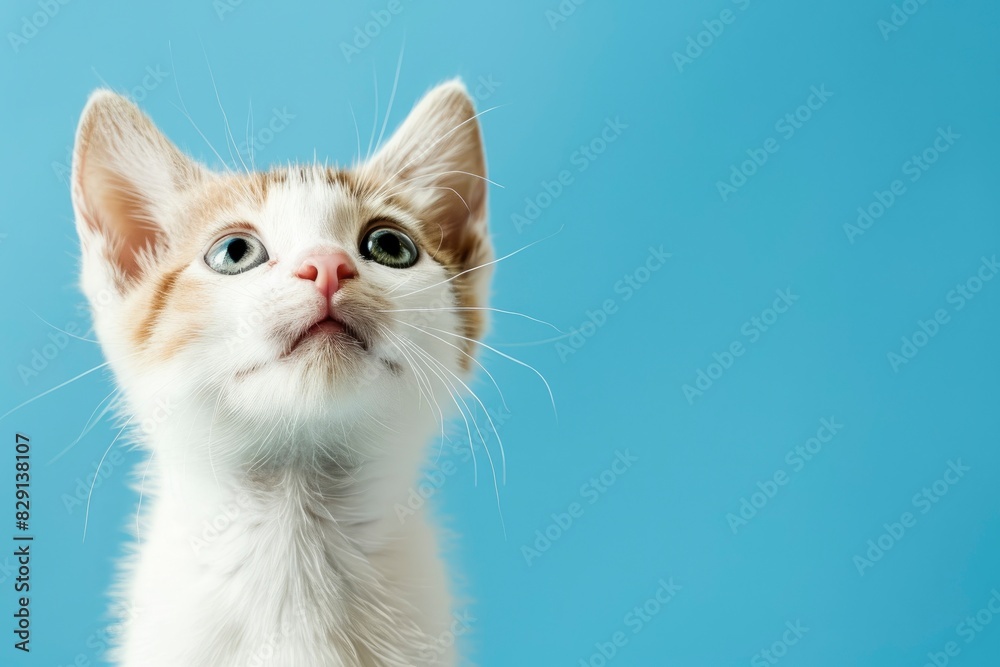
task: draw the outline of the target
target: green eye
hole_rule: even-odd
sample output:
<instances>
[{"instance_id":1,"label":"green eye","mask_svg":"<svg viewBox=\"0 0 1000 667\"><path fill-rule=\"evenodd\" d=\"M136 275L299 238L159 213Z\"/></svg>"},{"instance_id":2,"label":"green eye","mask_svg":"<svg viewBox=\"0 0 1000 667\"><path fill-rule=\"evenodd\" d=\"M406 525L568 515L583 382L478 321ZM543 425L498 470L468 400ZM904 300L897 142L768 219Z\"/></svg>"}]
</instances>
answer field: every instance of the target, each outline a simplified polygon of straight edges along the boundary
<instances>
[{"instance_id":1,"label":"green eye","mask_svg":"<svg viewBox=\"0 0 1000 667\"><path fill-rule=\"evenodd\" d=\"M417 247L411 238L398 229L389 227L379 227L368 232L362 240L360 246L360 251L363 257L392 268L407 268L414 265L418 258Z\"/></svg>"},{"instance_id":2,"label":"green eye","mask_svg":"<svg viewBox=\"0 0 1000 667\"><path fill-rule=\"evenodd\" d=\"M236 275L252 269L268 261L269 256L262 242L254 236L244 233L237 233L226 236L215 243L205 256L205 262L212 270L225 275Z\"/></svg>"}]
</instances>

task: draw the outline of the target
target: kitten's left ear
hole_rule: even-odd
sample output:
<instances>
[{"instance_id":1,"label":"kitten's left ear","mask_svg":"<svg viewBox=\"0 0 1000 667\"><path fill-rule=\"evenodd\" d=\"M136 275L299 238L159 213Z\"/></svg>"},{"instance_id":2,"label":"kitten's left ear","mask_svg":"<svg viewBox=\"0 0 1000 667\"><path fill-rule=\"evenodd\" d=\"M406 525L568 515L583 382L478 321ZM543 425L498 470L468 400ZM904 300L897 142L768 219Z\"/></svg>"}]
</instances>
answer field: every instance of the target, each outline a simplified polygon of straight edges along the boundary
<instances>
[{"instance_id":1,"label":"kitten's left ear","mask_svg":"<svg viewBox=\"0 0 1000 667\"><path fill-rule=\"evenodd\" d=\"M83 112L77 133L73 158L72 195L78 232L82 243L85 280L103 278L121 293L140 276L180 222L178 211L184 191L205 177L206 171L181 153L132 102L110 91L98 90L91 95Z\"/></svg>"},{"instance_id":2,"label":"kitten's left ear","mask_svg":"<svg viewBox=\"0 0 1000 667\"><path fill-rule=\"evenodd\" d=\"M486 247L486 164L479 124L473 102L461 81L456 79L440 85L428 92L412 111L401 126L366 167L378 169L381 176L399 184L398 190L407 193L417 204L432 236L440 235L441 247L450 247L456 257L465 264L481 263L489 251Z\"/></svg>"}]
</instances>

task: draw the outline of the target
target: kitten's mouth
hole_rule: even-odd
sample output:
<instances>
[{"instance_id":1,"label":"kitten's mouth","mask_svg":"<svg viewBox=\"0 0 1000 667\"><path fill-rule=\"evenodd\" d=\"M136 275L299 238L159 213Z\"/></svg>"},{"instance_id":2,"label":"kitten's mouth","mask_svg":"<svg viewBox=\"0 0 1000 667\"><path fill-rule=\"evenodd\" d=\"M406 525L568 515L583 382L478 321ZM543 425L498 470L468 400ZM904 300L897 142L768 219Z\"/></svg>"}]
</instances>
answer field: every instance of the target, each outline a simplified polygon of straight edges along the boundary
<instances>
[{"instance_id":1,"label":"kitten's mouth","mask_svg":"<svg viewBox=\"0 0 1000 667\"><path fill-rule=\"evenodd\" d=\"M332 333L342 333L346 331L346 325L341 321L329 316L315 323L302 335L307 336Z\"/></svg>"},{"instance_id":2,"label":"kitten's mouth","mask_svg":"<svg viewBox=\"0 0 1000 667\"><path fill-rule=\"evenodd\" d=\"M332 315L328 315L316 321L311 325L300 335L294 339L283 356L288 356L310 341L325 342L333 343L344 342L351 345L355 345L367 351L369 347L368 342L348 323L343 320Z\"/></svg>"}]
</instances>

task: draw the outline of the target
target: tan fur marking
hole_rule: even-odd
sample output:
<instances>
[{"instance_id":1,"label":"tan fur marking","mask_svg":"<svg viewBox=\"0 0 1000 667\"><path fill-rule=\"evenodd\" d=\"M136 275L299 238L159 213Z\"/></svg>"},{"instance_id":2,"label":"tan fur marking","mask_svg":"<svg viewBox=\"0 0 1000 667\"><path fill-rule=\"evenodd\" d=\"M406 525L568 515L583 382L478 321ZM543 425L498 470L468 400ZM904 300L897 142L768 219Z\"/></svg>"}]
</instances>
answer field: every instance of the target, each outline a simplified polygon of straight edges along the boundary
<instances>
[{"instance_id":1,"label":"tan fur marking","mask_svg":"<svg viewBox=\"0 0 1000 667\"><path fill-rule=\"evenodd\" d=\"M157 320L164 309L169 298L177 283L177 279L183 268L178 268L164 274L154 291L149 305L149 309L137 328L135 335L135 341L139 347L144 347L151 339Z\"/></svg>"}]
</instances>

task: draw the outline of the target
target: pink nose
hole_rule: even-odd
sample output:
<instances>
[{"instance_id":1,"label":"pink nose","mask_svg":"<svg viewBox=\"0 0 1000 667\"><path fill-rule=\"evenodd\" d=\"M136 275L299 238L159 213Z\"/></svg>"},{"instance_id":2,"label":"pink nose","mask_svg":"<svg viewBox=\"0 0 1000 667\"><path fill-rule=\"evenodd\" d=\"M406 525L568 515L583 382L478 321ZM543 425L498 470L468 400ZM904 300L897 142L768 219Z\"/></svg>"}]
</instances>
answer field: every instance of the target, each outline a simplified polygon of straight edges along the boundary
<instances>
[{"instance_id":1,"label":"pink nose","mask_svg":"<svg viewBox=\"0 0 1000 667\"><path fill-rule=\"evenodd\" d=\"M308 255L294 274L299 278L314 281L319 291L328 299L343 286L343 282L357 275L355 265L349 256L341 251Z\"/></svg>"}]
</instances>

